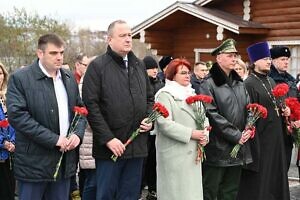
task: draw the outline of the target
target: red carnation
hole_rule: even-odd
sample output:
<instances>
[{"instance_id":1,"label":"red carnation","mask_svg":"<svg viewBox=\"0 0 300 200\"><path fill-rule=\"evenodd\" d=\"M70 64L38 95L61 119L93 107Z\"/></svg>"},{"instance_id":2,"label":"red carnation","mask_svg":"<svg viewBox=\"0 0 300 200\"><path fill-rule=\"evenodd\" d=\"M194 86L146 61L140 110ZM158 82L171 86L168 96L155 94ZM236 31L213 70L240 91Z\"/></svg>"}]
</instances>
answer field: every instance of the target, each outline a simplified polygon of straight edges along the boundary
<instances>
[{"instance_id":1,"label":"red carnation","mask_svg":"<svg viewBox=\"0 0 300 200\"><path fill-rule=\"evenodd\" d=\"M84 116L87 116L88 114L88 109L87 111L86 107L84 107L74 106L73 110L74 112Z\"/></svg>"},{"instance_id":2,"label":"red carnation","mask_svg":"<svg viewBox=\"0 0 300 200\"><path fill-rule=\"evenodd\" d=\"M161 103L157 102L153 105L152 110L152 111L147 118L146 123L150 123L155 121L158 117L163 116L165 118L167 118L169 115L169 113L167 109ZM133 132L129 138L124 144L125 147L129 145L140 133L140 127ZM111 157L111 158L115 163L117 159L119 157L113 154Z\"/></svg>"},{"instance_id":3,"label":"red carnation","mask_svg":"<svg viewBox=\"0 0 300 200\"><path fill-rule=\"evenodd\" d=\"M5 120L1 120L0 123L0 127L3 128L7 128L9 125L9 123L7 119L3 119Z\"/></svg>"},{"instance_id":4,"label":"red carnation","mask_svg":"<svg viewBox=\"0 0 300 200\"><path fill-rule=\"evenodd\" d=\"M273 88L272 92L275 98L282 97L286 95L289 90L289 86L285 83L280 83L282 84L278 84Z\"/></svg>"},{"instance_id":5,"label":"red carnation","mask_svg":"<svg viewBox=\"0 0 300 200\"><path fill-rule=\"evenodd\" d=\"M196 122L198 131L199 130L203 130L205 129L204 125L205 117L206 119L205 110L203 103L211 103L213 99L212 97L207 95L200 94L198 95L191 96L186 99L186 103L192 106L193 110L195 114ZM196 159L196 163L201 160L202 162L206 157L204 148L199 142L197 146L197 151L198 151ZM209 131L211 130L211 127L206 127L206 130Z\"/></svg>"},{"instance_id":6,"label":"red carnation","mask_svg":"<svg viewBox=\"0 0 300 200\"><path fill-rule=\"evenodd\" d=\"M260 118L264 118L264 120L267 116L267 109L263 106L259 104L255 103L251 103L253 104L248 104L246 107L248 111L247 122L244 132L248 130L251 130L251 134L250 138L254 138L256 130L254 123ZM230 154L232 158L236 158L239 151L241 147L241 144L236 144L232 150Z\"/></svg>"}]
</instances>

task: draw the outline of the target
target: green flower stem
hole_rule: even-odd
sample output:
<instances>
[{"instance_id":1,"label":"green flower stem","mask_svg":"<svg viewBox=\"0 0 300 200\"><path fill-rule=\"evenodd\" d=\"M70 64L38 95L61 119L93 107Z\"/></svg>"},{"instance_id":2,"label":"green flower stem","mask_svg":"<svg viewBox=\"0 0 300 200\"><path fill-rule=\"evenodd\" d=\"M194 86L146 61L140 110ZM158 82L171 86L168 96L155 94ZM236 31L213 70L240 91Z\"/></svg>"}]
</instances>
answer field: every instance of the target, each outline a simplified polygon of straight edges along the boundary
<instances>
[{"instance_id":1,"label":"green flower stem","mask_svg":"<svg viewBox=\"0 0 300 200\"><path fill-rule=\"evenodd\" d=\"M53 176L54 180L56 181L58 174L61 164L64 153L63 151L58 162L56 166L56 168L55 172Z\"/></svg>"},{"instance_id":2,"label":"green flower stem","mask_svg":"<svg viewBox=\"0 0 300 200\"><path fill-rule=\"evenodd\" d=\"M145 121L147 124L154 121L160 116L161 116L161 114L155 110L153 111L152 111L148 117L149 118ZM139 128L133 132L129 138L124 144L125 147L129 145L140 133L140 128ZM113 154L112 154L110 158L115 162L117 161L118 157L119 156L117 156Z\"/></svg>"},{"instance_id":3,"label":"green flower stem","mask_svg":"<svg viewBox=\"0 0 300 200\"><path fill-rule=\"evenodd\" d=\"M300 128L294 128L294 133L292 133L293 137L294 138L296 147L300 147Z\"/></svg>"},{"instance_id":4,"label":"green flower stem","mask_svg":"<svg viewBox=\"0 0 300 200\"><path fill-rule=\"evenodd\" d=\"M124 142L124 146L127 147L140 133L139 134L140 128L137 129L137 130L132 133L130 137L126 142L125 144ZM117 156L113 154L112 154L111 158L115 163L117 160L118 156Z\"/></svg>"},{"instance_id":5,"label":"green flower stem","mask_svg":"<svg viewBox=\"0 0 300 200\"><path fill-rule=\"evenodd\" d=\"M82 116L78 113L75 113L75 114L74 118L73 118L67 133L66 137L69 138L70 138L70 137L73 133L77 125L79 120L81 117ZM63 151L61 155L57 164L56 163L56 167L53 177L55 181L56 181L58 174L61 164L63 157L65 152Z\"/></svg>"},{"instance_id":6,"label":"green flower stem","mask_svg":"<svg viewBox=\"0 0 300 200\"><path fill-rule=\"evenodd\" d=\"M232 150L230 154L230 155L232 158L236 158L239 151L242 145L240 144L236 144Z\"/></svg>"}]
</instances>

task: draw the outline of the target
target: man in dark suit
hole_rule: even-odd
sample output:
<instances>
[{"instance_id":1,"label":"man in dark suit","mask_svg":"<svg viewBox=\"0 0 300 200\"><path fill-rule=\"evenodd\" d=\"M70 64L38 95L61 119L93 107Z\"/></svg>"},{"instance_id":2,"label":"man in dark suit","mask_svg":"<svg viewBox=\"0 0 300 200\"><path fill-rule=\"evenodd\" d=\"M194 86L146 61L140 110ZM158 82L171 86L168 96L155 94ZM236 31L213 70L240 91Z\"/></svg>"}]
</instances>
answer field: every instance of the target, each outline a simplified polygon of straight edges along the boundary
<instances>
[{"instance_id":1,"label":"man in dark suit","mask_svg":"<svg viewBox=\"0 0 300 200\"><path fill-rule=\"evenodd\" d=\"M23 200L35 200L48 199L65 200L69 198L70 177L76 173L76 154L74 149L78 146L83 136L86 123L84 118L79 119L78 123L73 133L67 136L69 126L74 115L73 108L82 104L75 79L69 70L62 69L64 50L64 42L60 37L54 34L47 34L39 37L37 53L38 58L32 65L23 68L12 74L9 80L7 94L7 105L9 121L16 131L16 147L14 163L15 176L18 181L19 193L19 198ZM62 152L65 152L59 170L57 178L54 180L54 174Z\"/></svg>"}]
</instances>

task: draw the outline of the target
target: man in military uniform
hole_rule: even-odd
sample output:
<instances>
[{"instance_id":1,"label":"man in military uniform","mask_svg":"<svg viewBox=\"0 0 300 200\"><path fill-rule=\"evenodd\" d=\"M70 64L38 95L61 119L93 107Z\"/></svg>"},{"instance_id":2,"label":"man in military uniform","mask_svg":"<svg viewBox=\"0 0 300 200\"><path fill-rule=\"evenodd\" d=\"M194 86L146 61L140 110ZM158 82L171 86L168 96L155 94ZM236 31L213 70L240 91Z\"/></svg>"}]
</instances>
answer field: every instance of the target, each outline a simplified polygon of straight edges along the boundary
<instances>
[{"instance_id":1,"label":"man in military uniform","mask_svg":"<svg viewBox=\"0 0 300 200\"><path fill-rule=\"evenodd\" d=\"M207 79L200 86L200 92L212 96L213 100L212 104L206 105L207 116L212 127L209 142L205 147L206 159L203 165L203 190L205 200L216 200L214 199L231 200L236 199L242 166L245 163L250 163L252 160L249 147L246 142L250 136L250 131L244 131L246 123L247 113L246 106L249 102L249 98L241 78L234 70L237 58L237 51L235 47L235 41L232 39L227 39L211 53L216 59L217 62L212 65ZM236 158L231 158L230 153L236 144L244 144L240 150Z\"/></svg>"}]
</instances>

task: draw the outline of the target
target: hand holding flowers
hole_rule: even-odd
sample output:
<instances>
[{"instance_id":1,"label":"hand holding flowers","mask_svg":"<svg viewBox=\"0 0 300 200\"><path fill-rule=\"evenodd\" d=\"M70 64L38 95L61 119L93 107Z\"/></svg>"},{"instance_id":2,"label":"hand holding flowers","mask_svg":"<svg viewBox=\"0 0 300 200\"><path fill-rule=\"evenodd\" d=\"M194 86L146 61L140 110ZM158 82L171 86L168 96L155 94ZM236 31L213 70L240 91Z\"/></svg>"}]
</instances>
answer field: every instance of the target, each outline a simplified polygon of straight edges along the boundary
<instances>
[{"instance_id":1,"label":"hand holding flowers","mask_svg":"<svg viewBox=\"0 0 300 200\"><path fill-rule=\"evenodd\" d=\"M272 89L272 93L275 98L278 102L283 112L283 115L287 117L288 116L290 115L290 111L287 107L285 103L284 98L287 94L289 90L289 86L285 83L280 83L282 84L278 84ZM279 117L279 115L278 109L276 106L275 109ZM286 119L287 124L288 124L288 120Z\"/></svg>"},{"instance_id":2,"label":"hand holding flowers","mask_svg":"<svg viewBox=\"0 0 300 200\"><path fill-rule=\"evenodd\" d=\"M11 152L12 154L15 150L15 138L14 129L13 131L12 126L11 128L7 119L4 119L0 121L1 135L1 137L0 137L3 143L3 147L6 151L7 149L8 155L7 153L9 160L10 164L9 165L11 170L12 168L12 161Z\"/></svg>"},{"instance_id":3,"label":"hand holding flowers","mask_svg":"<svg viewBox=\"0 0 300 200\"><path fill-rule=\"evenodd\" d=\"M75 114L69 127L66 137L62 136L60 136L58 142L57 141L57 146L60 146L60 151L62 151L62 153L58 162L56 166L56 169L53 176L54 178L54 180L56 180L61 165L62 159L64 155L65 151L74 149L78 144L79 144L80 140L78 136L74 134L74 132L78 124L79 120L87 116L88 112L86 108L87 107L84 107L74 106L73 110Z\"/></svg>"},{"instance_id":4,"label":"hand holding flowers","mask_svg":"<svg viewBox=\"0 0 300 200\"><path fill-rule=\"evenodd\" d=\"M260 118L264 118L264 120L267 116L267 109L261 105L259 104L254 103L252 104L248 104L246 108L247 108L248 111L247 122L245 129L242 133L242 136L238 144L235 145L230 154L232 158L236 158L239 151L242 145L250 138L254 138L256 130L254 125L256 121Z\"/></svg>"},{"instance_id":5,"label":"hand holding flowers","mask_svg":"<svg viewBox=\"0 0 300 200\"><path fill-rule=\"evenodd\" d=\"M206 118L205 112L206 112L204 108L203 103L211 103L213 99L212 97L205 95L200 95L202 94L199 95L191 96L186 99L186 103L192 106L193 110L195 114L197 129L198 130L205 130L209 132L211 129L211 127L204 127L205 118ZM208 138L206 136L206 143L205 141L200 139L198 142L197 147L197 151L196 164L201 161L203 162L206 157L205 155L205 151L204 147L207 143L208 142Z\"/></svg>"},{"instance_id":6,"label":"hand holding flowers","mask_svg":"<svg viewBox=\"0 0 300 200\"><path fill-rule=\"evenodd\" d=\"M13 142L12 143L11 138L8 128L9 130L9 123L7 119L4 119L0 121L0 125L1 131L4 135L3 139L4 139L3 145L4 143L4 148L9 152L14 152L15 146Z\"/></svg>"},{"instance_id":7,"label":"hand holding flowers","mask_svg":"<svg viewBox=\"0 0 300 200\"><path fill-rule=\"evenodd\" d=\"M288 132L291 133L295 141L296 146L299 147L300 145L300 107L300 103L297 98L290 97L285 99L285 102L288 107L290 107L291 113L289 117L289 120L290 122L287 127L288 127Z\"/></svg>"},{"instance_id":8,"label":"hand holding flowers","mask_svg":"<svg viewBox=\"0 0 300 200\"><path fill-rule=\"evenodd\" d=\"M168 110L161 104L157 102L153 106L152 111L149 116L142 121L140 127L132 133L128 140L123 144L121 143L120 145L120 140L119 140L115 138L109 142L113 142L113 144L107 144L108 147L112 150L114 154L111 157L111 159L115 162L116 162L118 157L122 155L125 150L125 147L129 145L140 133L141 132L145 132L151 129L152 125L152 121L153 123L158 117L162 116L166 119L169 115ZM108 146L113 146L111 147Z\"/></svg>"}]
</instances>

